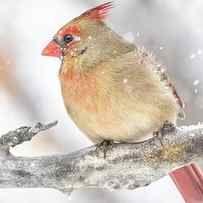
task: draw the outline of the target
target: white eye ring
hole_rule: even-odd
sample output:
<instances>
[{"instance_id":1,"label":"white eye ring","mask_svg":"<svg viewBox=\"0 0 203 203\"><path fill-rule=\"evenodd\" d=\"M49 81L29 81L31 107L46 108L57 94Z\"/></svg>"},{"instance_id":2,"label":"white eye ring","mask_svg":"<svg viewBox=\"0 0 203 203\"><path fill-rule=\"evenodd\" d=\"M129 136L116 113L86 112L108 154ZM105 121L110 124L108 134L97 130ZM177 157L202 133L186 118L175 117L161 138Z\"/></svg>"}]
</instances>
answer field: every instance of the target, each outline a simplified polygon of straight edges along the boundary
<instances>
[{"instance_id":1,"label":"white eye ring","mask_svg":"<svg viewBox=\"0 0 203 203\"><path fill-rule=\"evenodd\" d=\"M82 39L78 36L74 36L74 41L80 41Z\"/></svg>"}]
</instances>

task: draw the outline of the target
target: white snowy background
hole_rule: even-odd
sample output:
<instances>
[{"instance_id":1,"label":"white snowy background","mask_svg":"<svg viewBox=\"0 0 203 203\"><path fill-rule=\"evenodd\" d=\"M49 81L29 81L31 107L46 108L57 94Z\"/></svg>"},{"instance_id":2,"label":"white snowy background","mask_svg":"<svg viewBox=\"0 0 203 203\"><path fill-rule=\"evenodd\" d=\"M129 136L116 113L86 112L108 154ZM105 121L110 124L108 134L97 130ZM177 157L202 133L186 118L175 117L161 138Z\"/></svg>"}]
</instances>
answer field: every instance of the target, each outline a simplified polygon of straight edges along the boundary
<instances>
[{"instance_id":1,"label":"white snowy background","mask_svg":"<svg viewBox=\"0 0 203 203\"><path fill-rule=\"evenodd\" d=\"M30 125L38 121L45 122L59 119L59 123L56 128L37 137L30 142L16 147L12 152L17 155L34 156L58 153L68 153L91 144L89 140L81 133L67 115L64 108L57 76L60 63L59 59L44 57L40 55L42 49L60 27L68 21L90 8L106 1L82 0L0 0L0 126L0 134L23 125ZM107 21L117 32L139 45L148 48L160 61L168 66L168 70L177 87L179 94L183 97L186 104L186 120L181 123L194 123L203 120L203 65L203 0L197 0L193 1L185 0L117 0L113 9ZM86 203L96 202L101 203L142 203L184 203L184 201L170 178L166 177L145 188L141 188L134 191L126 191L86 190L74 191L69 198L57 191L48 189L14 189L0 190L0 203L18 202L23 203L42 203L46 202L53 203L81 202Z\"/></svg>"}]
</instances>

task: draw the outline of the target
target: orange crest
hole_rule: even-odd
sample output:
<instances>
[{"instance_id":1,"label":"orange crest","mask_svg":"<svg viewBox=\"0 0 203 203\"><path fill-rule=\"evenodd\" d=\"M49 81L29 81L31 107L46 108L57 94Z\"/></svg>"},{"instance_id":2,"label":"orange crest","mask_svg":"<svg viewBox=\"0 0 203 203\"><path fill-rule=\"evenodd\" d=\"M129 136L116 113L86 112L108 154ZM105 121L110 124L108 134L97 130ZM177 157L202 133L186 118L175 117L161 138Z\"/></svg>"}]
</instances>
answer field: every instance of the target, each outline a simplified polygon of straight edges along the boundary
<instances>
[{"instance_id":1,"label":"orange crest","mask_svg":"<svg viewBox=\"0 0 203 203\"><path fill-rule=\"evenodd\" d=\"M104 20L108 14L109 12L113 7L113 2L109 2L105 3L89 10L84 13L81 15L82 17L86 16L93 19L97 20L101 21L99 20Z\"/></svg>"}]
</instances>

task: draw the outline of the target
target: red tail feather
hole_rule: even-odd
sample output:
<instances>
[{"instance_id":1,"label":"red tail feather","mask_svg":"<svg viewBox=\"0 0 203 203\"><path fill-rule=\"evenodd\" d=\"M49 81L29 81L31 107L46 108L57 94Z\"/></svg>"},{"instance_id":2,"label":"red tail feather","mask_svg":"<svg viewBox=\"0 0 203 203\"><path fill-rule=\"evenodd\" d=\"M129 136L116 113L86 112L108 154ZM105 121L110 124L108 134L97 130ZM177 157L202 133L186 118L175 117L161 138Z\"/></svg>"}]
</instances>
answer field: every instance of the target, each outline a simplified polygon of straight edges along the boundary
<instances>
[{"instance_id":1,"label":"red tail feather","mask_svg":"<svg viewBox=\"0 0 203 203\"><path fill-rule=\"evenodd\" d=\"M113 6L113 2L108 2L106 3L105 3L89 10L82 14L82 16L88 16L90 18L98 20L104 20L105 18L108 14L111 8L112 10Z\"/></svg>"}]
</instances>

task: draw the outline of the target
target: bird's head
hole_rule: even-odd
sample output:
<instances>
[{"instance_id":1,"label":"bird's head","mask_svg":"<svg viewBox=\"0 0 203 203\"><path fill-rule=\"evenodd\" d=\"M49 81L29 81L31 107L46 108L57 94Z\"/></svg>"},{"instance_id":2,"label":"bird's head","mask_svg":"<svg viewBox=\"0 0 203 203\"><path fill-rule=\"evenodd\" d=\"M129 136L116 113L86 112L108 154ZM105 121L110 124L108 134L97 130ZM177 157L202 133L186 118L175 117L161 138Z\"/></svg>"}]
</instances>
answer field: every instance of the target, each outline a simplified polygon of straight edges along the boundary
<instances>
[{"instance_id":1,"label":"bird's head","mask_svg":"<svg viewBox=\"0 0 203 203\"><path fill-rule=\"evenodd\" d=\"M68 55L73 57L83 53L90 47L94 47L95 43L96 43L95 40L94 40L101 30L104 25L103 21L111 8L112 8L112 2L108 2L108 3L103 4L96 7L87 11L78 17L74 19L61 28L54 36L52 41L43 49L42 54L46 56L61 57Z\"/></svg>"}]
</instances>

